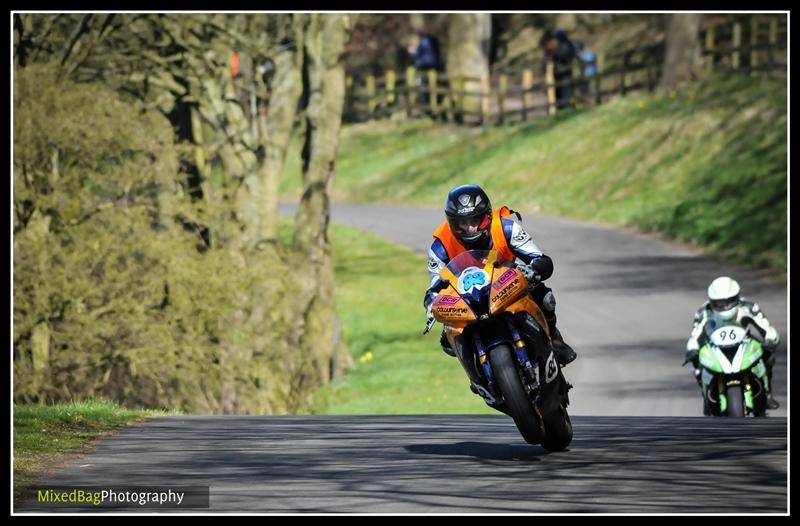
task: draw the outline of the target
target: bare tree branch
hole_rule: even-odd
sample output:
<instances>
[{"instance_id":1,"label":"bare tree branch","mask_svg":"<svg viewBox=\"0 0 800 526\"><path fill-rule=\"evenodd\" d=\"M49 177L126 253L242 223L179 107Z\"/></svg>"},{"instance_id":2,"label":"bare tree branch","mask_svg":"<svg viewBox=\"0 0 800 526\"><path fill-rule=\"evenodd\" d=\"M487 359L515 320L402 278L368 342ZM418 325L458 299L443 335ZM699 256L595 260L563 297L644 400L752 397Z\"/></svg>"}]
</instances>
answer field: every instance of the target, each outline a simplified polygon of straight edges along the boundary
<instances>
[{"instance_id":1,"label":"bare tree branch","mask_svg":"<svg viewBox=\"0 0 800 526\"><path fill-rule=\"evenodd\" d=\"M82 16L75 28L71 34L62 51L60 61L60 65L63 67L70 55L74 46L78 40L86 31L87 26L93 15L89 13Z\"/></svg>"}]
</instances>

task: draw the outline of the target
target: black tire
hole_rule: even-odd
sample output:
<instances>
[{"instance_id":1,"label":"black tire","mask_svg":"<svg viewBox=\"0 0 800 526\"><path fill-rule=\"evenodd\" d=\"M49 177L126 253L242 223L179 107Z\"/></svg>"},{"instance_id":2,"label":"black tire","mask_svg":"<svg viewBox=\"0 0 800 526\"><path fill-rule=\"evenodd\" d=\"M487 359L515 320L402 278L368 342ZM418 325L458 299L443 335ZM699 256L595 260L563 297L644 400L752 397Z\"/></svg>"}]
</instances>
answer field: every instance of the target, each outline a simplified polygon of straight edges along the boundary
<instances>
[{"instance_id":1,"label":"black tire","mask_svg":"<svg viewBox=\"0 0 800 526\"><path fill-rule=\"evenodd\" d=\"M569 446L573 437L573 431L570 418L566 409L563 405L559 405L558 409L550 413L544 417L545 436L541 443L544 448L552 452L564 450Z\"/></svg>"},{"instance_id":2,"label":"black tire","mask_svg":"<svg viewBox=\"0 0 800 526\"><path fill-rule=\"evenodd\" d=\"M495 379L504 398L509 411L518 429L525 440L531 444L539 444L544 434L544 426L534 409L533 404L528 397L519 375L511 348L506 345L501 345L490 351L489 359Z\"/></svg>"},{"instance_id":3,"label":"black tire","mask_svg":"<svg viewBox=\"0 0 800 526\"><path fill-rule=\"evenodd\" d=\"M752 384L759 389L753 397L753 415L756 417L765 417L767 410L767 395L765 390L759 379L753 375L751 379Z\"/></svg>"},{"instance_id":4,"label":"black tire","mask_svg":"<svg viewBox=\"0 0 800 526\"><path fill-rule=\"evenodd\" d=\"M727 416L732 417L745 417L745 412L744 401L742 387L739 385L733 385L726 388L727 406Z\"/></svg>"}]
</instances>

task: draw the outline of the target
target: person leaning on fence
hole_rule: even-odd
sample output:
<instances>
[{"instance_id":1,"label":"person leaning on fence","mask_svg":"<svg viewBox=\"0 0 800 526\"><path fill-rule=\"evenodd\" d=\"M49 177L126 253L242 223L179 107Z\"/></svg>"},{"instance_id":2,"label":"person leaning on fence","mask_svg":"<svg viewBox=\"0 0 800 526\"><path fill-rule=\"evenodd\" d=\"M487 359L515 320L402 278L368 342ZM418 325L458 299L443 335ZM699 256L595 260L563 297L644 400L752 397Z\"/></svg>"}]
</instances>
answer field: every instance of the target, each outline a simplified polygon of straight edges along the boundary
<instances>
[{"instance_id":1,"label":"person leaning on fence","mask_svg":"<svg viewBox=\"0 0 800 526\"><path fill-rule=\"evenodd\" d=\"M546 58L552 60L554 64L554 77L556 97L556 108L561 109L571 107L573 103L572 63L577 57L575 46L567 37L566 32L562 29L556 29L545 33L540 42Z\"/></svg>"},{"instance_id":2,"label":"person leaning on fence","mask_svg":"<svg viewBox=\"0 0 800 526\"><path fill-rule=\"evenodd\" d=\"M438 40L433 34L423 33L416 39L416 43L411 45L408 50L412 55L414 66L417 71L416 85L420 91L419 100L423 106L429 106L430 100L428 86L428 71L434 70L437 71L442 71L442 65L440 57Z\"/></svg>"}]
</instances>

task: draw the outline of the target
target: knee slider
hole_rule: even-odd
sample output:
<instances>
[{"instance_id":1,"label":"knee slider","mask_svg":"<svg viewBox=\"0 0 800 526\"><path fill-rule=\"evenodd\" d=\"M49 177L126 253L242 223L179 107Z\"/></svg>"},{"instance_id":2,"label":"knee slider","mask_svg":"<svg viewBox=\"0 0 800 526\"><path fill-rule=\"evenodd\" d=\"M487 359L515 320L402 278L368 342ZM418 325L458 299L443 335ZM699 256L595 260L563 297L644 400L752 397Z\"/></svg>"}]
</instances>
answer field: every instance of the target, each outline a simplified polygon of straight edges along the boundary
<instances>
[{"instance_id":1,"label":"knee slider","mask_svg":"<svg viewBox=\"0 0 800 526\"><path fill-rule=\"evenodd\" d=\"M775 365L776 359L774 352L765 352L764 362L767 367L771 368Z\"/></svg>"},{"instance_id":2,"label":"knee slider","mask_svg":"<svg viewBox=\"0 0 800 526\"><path fill-rule=\"evenodd\" d=\"M544 297L542 301L542 305L545 310L549 313L551 313L555 311L556 304L556 300L554 294L550 290Z\"/></svg>"}]
</instances>

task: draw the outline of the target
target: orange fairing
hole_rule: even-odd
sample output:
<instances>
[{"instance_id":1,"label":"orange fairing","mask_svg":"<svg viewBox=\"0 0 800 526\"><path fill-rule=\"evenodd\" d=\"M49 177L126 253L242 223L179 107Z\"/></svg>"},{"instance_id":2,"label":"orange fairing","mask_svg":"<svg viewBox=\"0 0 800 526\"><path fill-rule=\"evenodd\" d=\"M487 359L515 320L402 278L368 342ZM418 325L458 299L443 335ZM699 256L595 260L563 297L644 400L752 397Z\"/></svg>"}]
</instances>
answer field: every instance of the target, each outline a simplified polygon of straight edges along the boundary
<instances>
[{"instance_id":1,"label":"orange fairing","mask_svg":"<svg viewBox=\"0 0 800 526\"><path fill-rule=\"evenodd\" d=\"M432 304L432 313L435 319L442 323L461 327L476 320L476 316L459 294L452 286L449 286L437 295Z\"/></svg>"},{"instance_id":2,"label":"orange fairing","mask_svg":"<svg viewBox=\"0 0 800 526\"><path fill-rule=\"evenodd\" d=\"M527 281L523 275L516 269L507 267L498 267L493 270L492 279L492 284L490 294L490 314L493 315L506 309L521 296L527 293Z\"/></svg>"},{"instance_id":3,"label":"orange fairing","mask_svg":"<svg viewBox=\"0 0 800 526\"><path fill-rule=\"evenodd\" d=\"M526 294L521 296L515 301L506 307L506 312L516 314L519 312L526 312L532 316L543 329L549 340L551 336L549 333L549 326L541 310L530 295Z\"/></svg>"}]
</instances>

